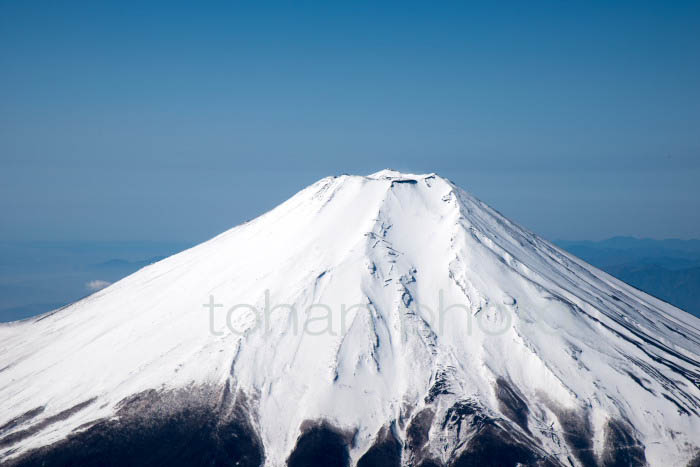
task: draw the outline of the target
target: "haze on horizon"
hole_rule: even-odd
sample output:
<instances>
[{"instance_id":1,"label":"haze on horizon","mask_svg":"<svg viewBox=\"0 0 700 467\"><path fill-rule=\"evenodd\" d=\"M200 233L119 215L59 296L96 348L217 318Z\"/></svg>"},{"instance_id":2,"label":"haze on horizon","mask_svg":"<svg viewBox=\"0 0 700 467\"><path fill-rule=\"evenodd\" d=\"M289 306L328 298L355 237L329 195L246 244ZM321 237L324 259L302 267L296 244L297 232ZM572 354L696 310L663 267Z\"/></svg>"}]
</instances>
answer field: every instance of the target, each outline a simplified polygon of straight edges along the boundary
<instances>
[{"instance_id":1,"label":"haze on horizon","mask_svg":"<svg viewBox=\"0 0 700 467\"><path fill-rule=\"evenodd\" d=\"M614 236L700 238L700 6L697 2L531 3L487 6L406 2L378 5L373 2L255 5L221 1L206 7L167 3L80 2L1 2L0 8L0 163L0 241L35 240L113 240L202 241L272 207L320 177L343 173L368 174L387 167L415 173L438 172L545 238L596 239Z\"/></svg>"}]
</instances>

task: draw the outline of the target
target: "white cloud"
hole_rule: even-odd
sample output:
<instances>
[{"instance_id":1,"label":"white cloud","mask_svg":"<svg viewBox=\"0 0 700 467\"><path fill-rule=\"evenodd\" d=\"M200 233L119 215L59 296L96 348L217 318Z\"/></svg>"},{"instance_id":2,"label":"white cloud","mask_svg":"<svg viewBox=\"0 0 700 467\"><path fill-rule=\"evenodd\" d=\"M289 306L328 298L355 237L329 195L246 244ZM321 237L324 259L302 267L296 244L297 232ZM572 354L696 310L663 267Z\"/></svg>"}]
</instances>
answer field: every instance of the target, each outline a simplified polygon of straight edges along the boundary
<instances>
[{"instance_id":1,"label":"white cloud","mask_svg":"<svg viewBox=\"0 0 700 467\"><path fill-rule=\"evenodd\" d=\"M111 283L107 281L101 280L93 280L86 283L86 288L94 292L102 289L110 285Z\"/></svg>"}]
</instances>

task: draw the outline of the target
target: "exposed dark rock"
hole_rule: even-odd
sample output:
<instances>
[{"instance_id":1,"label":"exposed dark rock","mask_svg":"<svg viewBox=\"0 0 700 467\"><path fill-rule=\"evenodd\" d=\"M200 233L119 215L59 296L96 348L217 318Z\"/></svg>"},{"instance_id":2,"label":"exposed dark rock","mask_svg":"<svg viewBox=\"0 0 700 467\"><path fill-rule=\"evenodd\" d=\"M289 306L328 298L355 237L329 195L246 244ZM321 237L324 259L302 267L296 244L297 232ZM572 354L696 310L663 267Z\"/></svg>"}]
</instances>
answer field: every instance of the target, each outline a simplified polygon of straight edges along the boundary
<instances>
[{"instance_id":1,"label":"exposed dark rock","mask_svg":"<svg viewBox=\"0 0 700 467\"><path fill-rule=\"evenodd\" d=\"M426 408L414 416L406 432L408 448L416 455L418 455L429 440L429 431L435 415L432 409Z\"/></svg>"},{"instance_id":2,"label":"exposed dark rock","mask_svg":"<svg viewBox=\"0 0 700 467\"><path fill-rule=\"evenodd\" d=\"M53 424L66 419L93 403L95 398L82 402L59 413L48 417L29 427L23 430L11 433L0 439L0 448L10 446L35 434ZM34 418L45 409L41 407L28 412L19 417L20 422Z\"/></svg>"},{"instance_id":3,"label":"exposed dark rock","mask_svg":"<svg viewBox=\"0 0 700 467\"><path fill-rule=\"evenodd\" d=\"M287 466L292 467L309 467L313 466L336 467L348 467L350 461L348 448L352 437L333 427L328 422L307 422L302 427L302 433L297 440L296 446L287 460Z\"/></svg>"},{"instance_id":4,"label":"exposed dark rock","mask_svg":"<svg viewBox=\"0 0 700 467\"><path fill-rule=\"evenodd\" d=\"M431 403L435 401L439 395L443 395L450 394L448 375L445 369L437 372L434 380L428 392L428 394L425 398L425 403Z\"/></svg>"},{"instance_id":5,"label":"exposed dark rock","mask_svg":"<svg viewBox=\"0 0 700 467\"><path fill-rule=\"evenodd\" d=\"M27 452L2 464L14 467L37 466L47 467L88 466L225 466L258 467L264 463L264 451L251 414L254 408L245 396L227 390L199 387L175 391L146 391L127 398L118 405L115 418L92 421L59 442ZM424 408L411 418L406 431L405 447L410 464L419 467L445 467L435 453L428 450L431 427L454 434L459 441L453 451L442 454L450 467L535 465L540 466L562 465L557 460L547 455L526 429L528 409L524 398L512 383L499 379L495 388L502 412L511 420L493 416L473 400L456 401L437 421L434 407ZM560 410L555 410L565 439L578 463L585 466L642 466L646 464L644 448L637 439L634 429L623 420L609 420L605 427L604 451L599 459L594 454L590 421L585 411ZM287 461L289 467L323 466L328 467L348 467L350 463L349 451L355 434L336 428L326 421L307 421L302 426L301 433ZM10 431L0 442L9 447L58 421L66 419L94 402L89 400L39 421L44 407L38 407L4 424L0 429ZM357 467L400 467L404 447L388 425L378 432L372 445L358 460ZM700 454L688 466L700 467Z\"/></svg>"},{"instance_id":6,"label":"exposed dark rock","mask_svg":"<svg viewBox=\"0 0 700 467\"><path fill-rule=\"evenodd\" d=\"M70 435L65 439L54 444L30 451L6 463L11 466L40 466L44 467L73 466L89 467L134 466L226 466L259 467L264 461L262 444L249 418L249 409L244 397L239 397L235 406L221 406L219 395L208 389L197 388L170 392L147 391L128 398L120 403L116 418L101 420L84 430Z\"/></svg>"},{"instance_id":7,"label":"exposed dark rock","mask_svg":"<svg viewBox=\"0 0 700 467\"><path fill-rule=\"evenodd\" d=\"M696 455L688 462L687 467L700 467L700 451L699 449L696 453Z\"/></svg>"},{"instance_id":8,"label":"exposed dark rock","mask_svg":"<svg viewBox=\"0 0 700 467\"><path fill-rule=\"evenodd\" d=\"M562 428L564 438L575 456L584 467L595 467L597 463L593 447L593 434L589 419L586 412L579 413L573 410L556 409L554 411Z\"/></svg>"},{"instance_id":9,"label":"exposed dark rock","mask_svg":"<svg viewBox=\"0 0 700 467\"><path fill-rule=\"evenodd\" d=\"M519 464L532 465L538 461L538 457L535 452L526 445L520 443L499 427L491 423L478 428L478 432L470 439L466 447L459 456L451 465L451 467L478 467L486 465L493 466L515 466Z\"/></svg>"},{"instance_id":10,"label":"exposed dark rock","mask_svg":"<svg viewBox=\"0 0 700 467\"><path fill-rule=\"evenodd\" d=\"M467 426L472 428L485 421L487 417L482 412L478 406L474 401L466 400L456 402L446 412L442 425L443 430L448 429L455 432L457 437L459 438L461 434L464 421L468 420Z\"/></svg>"},{"instance_id":11,"label":"exposed dark rock","mask_svg":"<svg viewBox=\"0 0 700 467\"><path fill-rule=\"evenodd\" d=\"M11 420L6 423L0 427L0 434L10 430L31 420L40 414L45 410L45 406L41 406L30 410Z\"/></svg>"},{"instance_id":12,"label":"exposed dark rock","mask_svg":"<svg viewBox=\"0 0 700 467\"><path fill-rule=\"evenodd\" d=\"M606 467L633 467L646 465L646 460L644 452L644 448L633 435L632 430L628 425L619 420L611 419L606 424L604 433L605 441L601 464Z\"/></svg>"},{"instance_id":13,"label":"exposed dark rock","mask_svg":"<svg viewBox=\"0 0 700 467\"><path fill-rule=\"evenodd\" d=\"M677 409L679 414L684 415L690 415L690 414L677 400L670 396L665 393L661 394L665 399L669 401L675 405Z\"/></svg>"},{"instance_id":14,"label":"exposed dark rock","mask_svg":"<svg viewBox=\"0 0 700 467\"><path fill-rule=\"evenodd\" d=\"M401 443L395 437L389 427L383 427L380 431L373 445L357 462L357 467L400 467L401 463Z\"/></svg>"},{"instance_id":15,"label":"exposed dark rock","mask_svg":"<svg viewBox=\"0 0 700 467\"><path fill-rule=\"evenodd\" d=\"M530 433L528 422L529 409L522 395L513 385L503 378L497 378L495 388L495 393L499 403L499 408L501 412L523 429L525 432Z\"/></svg>"},{"instance_id":16,"label":"exposed dark rock","mask_svg":"<svg viewBox=\"0 0 700 467\"><path fill-rule=\"evenodd\" d=\"M502 419L496 419L489 416L474 401L459 401L448 410L443 421L443 429L453 430L458 438L464 440L463 448L455 455L455 459L450 463L450 467L493 466L514 466L519 464L530 465L550 466L559 465L557 461L551 458L529 437L522 432L514 425Z\"/></svg>"},{"instance_id":17,"label":"exposed dark rock","mask_svg":"<svg viewBox=\"0 0 700 467\"><path fill-rule=\"evenodd\" d=\"M443 464L431 459L425 459L418 464L417 467L443 467Z\"/></svg>"}]
</instances>

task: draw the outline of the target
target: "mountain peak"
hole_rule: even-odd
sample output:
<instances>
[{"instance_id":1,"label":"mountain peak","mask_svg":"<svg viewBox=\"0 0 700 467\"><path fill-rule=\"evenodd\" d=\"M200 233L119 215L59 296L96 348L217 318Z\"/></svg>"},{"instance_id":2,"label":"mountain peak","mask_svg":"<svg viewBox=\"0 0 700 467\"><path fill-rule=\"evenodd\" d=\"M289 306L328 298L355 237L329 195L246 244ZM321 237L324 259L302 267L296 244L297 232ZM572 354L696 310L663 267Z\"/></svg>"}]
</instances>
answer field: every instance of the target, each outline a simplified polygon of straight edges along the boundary
<instances>
[{"instance_id":1,"label":"mountain peak","mask_svg":"<svg viewBox=\"0 0 700 467\"><path fill-rule=\"evenodd\" d=\"M422 179L432 176L437 176L433 173L429 174L418 175L409 173L404 173L388 168L374 173L367 176L367 178L376 179L415 179L413 180Z\"/></svg>"},{"instance_id":2,"label":"mountain peak","mask_svg":"<svg viewBox=\"0 0 700 467\"><path fill-rule=\"evenodd\" d=\"M27 321L1 326L0 396L7 408L0 416L0 460L37 465L83 452L102 453L132 464L138 462L125 456L140 449L119 449L143 442L167 447L204 439L206 452L219 453L236 446L227 456L243 465L302 465L310 452L336 450L340 465L366 465L378 451L394 457L385 465L487 465L483 452L497 453L512 464L569 465L680 465L689 462L700 435L700 320L608 276L511 221L446 180L433 174L417 175L384 170L368 176L330 177L314 183L271 211L195 247L154 264L68 307ZM182 428L185 439L162 439L174 424ZM222 428L209 436L211 426Z\"/></svg>"}]
</instances>

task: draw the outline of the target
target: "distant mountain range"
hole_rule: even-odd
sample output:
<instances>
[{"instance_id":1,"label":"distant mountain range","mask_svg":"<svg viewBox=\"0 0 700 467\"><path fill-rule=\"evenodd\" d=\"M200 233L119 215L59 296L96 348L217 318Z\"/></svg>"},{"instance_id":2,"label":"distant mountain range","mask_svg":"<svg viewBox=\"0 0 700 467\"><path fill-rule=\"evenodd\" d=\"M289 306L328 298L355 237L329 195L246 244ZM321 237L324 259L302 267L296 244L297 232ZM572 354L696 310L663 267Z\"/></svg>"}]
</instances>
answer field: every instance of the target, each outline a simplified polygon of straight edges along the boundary
<instances>
[{"instance_id":1,"label":"distant mountain range","mask_svg":"<svg viewBox=\"0 0 700 467\"><path fill-rule=\"evenodd\" d=\"M182 243L148 242L74 242L0 242L0 322L14 321L47 312L73 302L97 290L95 284L107 284L118 280L140 269L145 266L186 248L191 245Z\"/></svg>"},{"instance_id":2,"label":"distant mountain range","mask_svg":"<svg viewBox=\"0 0 700 467\"><path fill-rule=\"evenodd\" d=\"M559 246L595 266L639 289L670 303L696 316L700 316L700 240L687 240L669 239L665 240L641 239L630 237L615 237L610 239L598 242L586 241L560 241L554 242Z\"/></svg>"}]
</instances>

